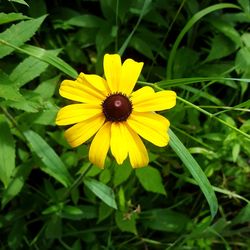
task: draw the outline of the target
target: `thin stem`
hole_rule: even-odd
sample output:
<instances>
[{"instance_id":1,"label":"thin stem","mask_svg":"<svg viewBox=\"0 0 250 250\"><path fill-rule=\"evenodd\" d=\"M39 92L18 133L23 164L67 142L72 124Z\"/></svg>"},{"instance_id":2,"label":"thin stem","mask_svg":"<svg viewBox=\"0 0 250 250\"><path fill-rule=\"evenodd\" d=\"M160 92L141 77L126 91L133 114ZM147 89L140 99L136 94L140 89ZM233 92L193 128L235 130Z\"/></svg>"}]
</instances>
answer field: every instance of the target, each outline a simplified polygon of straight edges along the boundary
<instances>
[{"instance_id":1,"label":"thin stem","mask_svg":"<svg viewBox=\"0 0 250 250\"><path fill-rule=\"evenodd\" d=\"M72 190L79 186L82 182L83 179L86 174L90 169L91 165L92 166L90 162L87 167L79 176L68 189L67 189L62 197L62 201L64 201L69 194L70 194Z\"/></svg>"},{"instance_id":2,"label":"thin stem","mask_svg":"<svg viewBox=\"0 0 250 250\"><path fill-rule=\"evenodd\" d=\"M0 107L0 109L1 109L3 113L6 117L11 123L13 126L14 127L16 128L20 135L23 140L26 141L26 139L24 135L22 130L20 129L18 124L11 114L10 114L6 108L2 107Z\"/></svg>"}]
</instances>

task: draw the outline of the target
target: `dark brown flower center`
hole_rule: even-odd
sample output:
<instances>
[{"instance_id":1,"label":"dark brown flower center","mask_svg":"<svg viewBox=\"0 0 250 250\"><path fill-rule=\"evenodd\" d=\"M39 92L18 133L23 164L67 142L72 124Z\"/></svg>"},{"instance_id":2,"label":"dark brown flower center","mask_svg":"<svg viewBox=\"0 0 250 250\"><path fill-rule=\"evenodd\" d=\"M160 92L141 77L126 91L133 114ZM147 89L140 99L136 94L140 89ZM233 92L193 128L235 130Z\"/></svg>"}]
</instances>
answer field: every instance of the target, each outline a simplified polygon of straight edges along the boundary
<instances>
[{"instance_id":1,"label":"dark brown flower center","mask_svg":"<svg viewBox=\"0 0 250 250\"><path fill-rule=\"evenodd\" d=\"M128 97L120 93L114 93L116 94L112 94L107 97L102 104L103 112L105 116L108 121L117 122L124 121L128 118L132 111L132 104Z\"/></svg>"}]
</instances>

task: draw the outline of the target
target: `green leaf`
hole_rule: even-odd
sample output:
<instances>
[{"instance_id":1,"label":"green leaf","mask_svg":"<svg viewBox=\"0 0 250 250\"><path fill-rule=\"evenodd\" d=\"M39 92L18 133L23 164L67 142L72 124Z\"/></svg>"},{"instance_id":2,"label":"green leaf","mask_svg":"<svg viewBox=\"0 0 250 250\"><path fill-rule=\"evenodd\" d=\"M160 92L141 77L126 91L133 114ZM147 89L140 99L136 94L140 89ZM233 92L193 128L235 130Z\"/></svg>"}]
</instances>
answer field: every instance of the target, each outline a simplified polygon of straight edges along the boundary
<instances>
[{"instance_id":1,"label":"green leaf","mask_svg":"<svg viewBox=\"0 0 250 250\"><path fill-rule=\"evenodd\" d=\"M15 167L15 143L8 124L6 120L4 115L0 115L0 179L3 183L6 189L10 181L10 178Z\"/></svg>"},{"instance_id":2,"label":"green leaf","mask_svg":"<svg viewBox=\"0 0 250 250\"><path fill-rule=\"evenodd\" d=\"M40 76L41 73L45 71L48 66L48 63L46 63L38 59L31 56L30 56L25 59L19 64L17 66L10 74L10 78L19 88L23 86L30 81L39 76ZM46 51L47 54L53 56L57 56L60 50L56 50L52 51Z\"/></svg>"},{"instance_id":3,"label":"green leaf","mask_svg":"<svg viewBox=\"0 0 250 250\"><path fill-rule=\"evenodd\" d=\"M247 0L238 0L239 3L247 14L249 14L250 12L250 2Z\"/></svg>"},{"instance_id":4,"label":"green leaf","mask_svg":"<svg viewBox=\"0 0 250 250\"><path fill-rule=\"evenodd\" d=\"M208 56L205 60L205 62L207 62L227 56L234 52L237 48L233 42L228 38L225 36L221 34L217 35L212 39L212 41L211 48Z\"/></svg>"},{"instance_id":5,"label":"green leaf","mask_svg":"<svg viewBox=\"0 0 250 250\"><path fill-rule=\"evenodd\" d=\"M0 54L0 58L2 58L7 55L8 55L14 51L14 48L11 48L1 41L2 40L5 42L13 44L15 46L20 46L22 45L32 37L39 28L46 17L47 16L43 16L36 19L34 19L26 21L22 21L19 23L15 25L13 25L8 29L1 33L0 34L0 41L1 47Z\"/></svg>"},{"instance_id":6,"label":"green leaf","mask_svg":"<svg viewBox=\"0 0 250 250\"><path fill-rule=\"evenodd\" d=\"M115 170L113 181L115 187L121 184L127 180L130 175L132 171L132 169L130 163L127 161L126 161L121 165L116 164L114 167L114 172Z\"/></svg>"},{"instance_id":7,"label":"green leaf","mask_svg":"<svg viewBox=\"0 0 250 250\"><path fill-rule=\"evenodd\" d=\"M208 20L214 27L215 28L226 36L232 41L234 42L237 47L237 48L242 45L240 34L238 33L236 29L233 28L231 24L219 18L218 18L212 17L214 18L209 18Z\"/></svg>"},{"instance_id":8,"label":"green leaf","mask_svg":"<svg viewBox=\"0 0 250 250\"><path fill-rule=\"evenodd\" d=\"M244 208L240 210L239 214L232 220L232 223L233 225L238 224L246 223L248 222L249 224L250 220L250 203L248 203Z\"/></svg>"},{"instance_id":9,"label":"green leaf","mask_svg":"<svg viewBox=\"0 0 250 250\"><path fill-rule=\"evenodd\" d=\"M206 198L209 205L212 217L213 219L216 214L218 209L218 203L213 189L206 176L199 165L189 152L187 149L181 142L171 129L169 129L170 143L169 143L171 147L179 157L182 161L193 177L201 189Z\"/></svg>"},{"instance_id":10,"label":"green leaf","mask_svg":"<svg viewBox=\"0 0 250 250\"><path fill-rule=\"evenodd\" d=\"M218 98L215 97L215 96L203 91L200 91L202 90L189 86L184 86L186 85L180 87L183 89L188 91L196 95L194 97L197 99L201 97L206 99L215 104L219 106L223 106L223 102Z\"/></svg>"},{"instance_id":11,"label":"green leaf","mask_svg":"<svg viewBox=\"0 0 250 250\"><path fill-rule=\"evenodd\" d=\"M85 178L84 181L85 186L89 188L93 193L105 203L109 206L113 208L117 209L117 205L115 200L115 196L113 191L111 188L104 184L94 179L89 178Z\"/></svg>"},{"instance_id":12,"label":"green leaf","mask_svg":"<svg viewBox=\"0 0 250 250\"><path fill-rule=\"evenodd\" d=\"M58 82L59 82L60 77L59 75L57 76L52 78L44 81L40 83L34 91L34 92L39 94L42 98L46 100L47 99L51 98L54 94L57 87Z\"/></svg>"},{"instance_id":13,"label":"green leaf","mask_svg":"<svg viewBox=\"0 0 250 250\"><path fill-rule=\"evenodd\" d=\"M18 195L22 188L28 176L32 169L32 165L30 161L24 163L18 167L14 176L11 180L7 188L3 193L2 195L2 199L1 204L2 204L2 208L4 208L6 204L10 201L16 196Z\"/></svg>"},{"instance_id":14,"label":"green leaf","mask_svg":"<svg viewBox=\"0 0 250 250\"><path fill-rule=\"evenodd\" d=\"M111 207L106 205L106 204L102 202L99 207L98 212L98 219L97 223L99 223L109 217L113 212L114 211L112 207L111 209Z\"/></svg>"},{"instance_id":15,"label":"green leaf","mask_svg":"<svg viewBox=\"0 0 250 250\"><path fill-rule=\"evenodd\" d=\"M143 16L146 14L147 10L150 5L152 1L153 0L145 0L141 9L140 10L140 15L136 24L135 24L133 29L127 37L125 41L123 43L121 47L118 52L121 55L121 57L128 46L130 42L130 41L132 38L139 25L142 20Z\"/></svg>"},{"instance_id":16,"label":"green leaf","mask_svg":"<svg viewBox=\"0 0 250 250\"><path fill-rule=\"evenodd\" d=\"M70 65L65 62L60 58L56 56L51 54L52 53L47 53L47 51L41 48L33 46L27 45L25 45L21 47L22 52L26 53L43 61L55 67L64 73L70 76L75 79L78 75L77 71L70 66Z\"/></svg>"},{"instance_id":17,"label":"green leaf","mask_svg":"<svg viewBox=\"0 0 250 250\"><path fill-rule=\"evenodd\" d=\"M86 15L82 15L76 16L72 18L65 22L64 23L64 24L69 25L71 25L84 28L98 28L102 26L105 21L99 17L98 16L90 15L84 14Z\"/></svg>"},{"instance_id":18,"label":"green leaf","mask_svg":"<svg viewBox=\"0 0 250 250\"><path fill-rule=\"evenodd\" d=\"M239 8L239 7L233 4L224 3L220 3L208 7L198 12L189 20L181 31L176 39L174 44L171 50L169 55L169 59L167 65L167 73L166 78L170 79L172 78L172 74L173 66L177 50L183 38L187 33L194 25L196 23L202 18L206 15L215 11L226 8Z\"/></svg>"},{"instance_id":19,"label":"green leaf","mask_svg":"<svg viewBox=\"0 0 250 250\"><path fill-rule=\"evenodd\" d=\"M96 207L92 206L75 206L65 205L62 209L61 214L62 218L65 218L73 220L91 219L96 218L97 216L97 211Z\"/></svg>"},{"instance_id":20,"label":"green leaf","mask_svg":"<svg viewBox=\"0 0 250 250\"><path fill-rule=\"evenodd\" d=\"M41 48L29 45L25 45L19 48L12 43L5 41L0 38L0 45L1 43L14 49L22 53L24 53L34 57L51 65L57 68L66 74L72 77L73 78L77 78L78 74L76 70L75 70L68 64L61 59L56 56L52 56L52 55L45 52L47 51Z\"/></svg>"},{"instance_id":21,"label":"green leaf","mask_svg":"<svg viewBox=\"0 0 250 250\"><path fill-rule=\"evenodd\" d=\"M235 63L236 69L238 72L239 73L249 72L250 74L250 47L244 47L240 49L237 54L236 57Z\"/></svg>"},{"instance_id":22,"label":"green leaf","mask_svg":"<svg viewBox=\"0 0 250 250\"><path fill-rule=\"evenodd\" d=\"M180 233L186 229L187 225L190 221L190 219L183 214L175 212L169 209L153 209L155 210L145 211L147 212L142 212L140 218L143 224L151 229L156 230L168 232Z\"/></svg>"},{"instance_id":23,"label":"green leaf","mask_svg":"<svg viewBox=\"0 0 250 250\"><path fill-rule=\"evenodd\" d=\"M148 167L137 169L136 170L136 175L139 180L141 184L144 188L145 190L161 194L166 195L166 192L164 187L162 183L162 179L159 171L155 168L148 166Z\"/></svg>"},{"instance_id":24,"label":"green leaf","mask_svg":"<svg viewBox=\"0 0 250 250\"><path fill-rule=\"evenodd\" d=\"M30 19L29 17L22 15L24 14L18 13L7 13L9 14L4 13L0 13L0 25L19 20Z\"/></svg>"},{"instance_id":25,"label":"green leaf","mask_svg":"<svg viewBox=\"0 0 250 250\"><path fill-rule=\"evenodd\" d=\"M151 44L148 43L144 40L139 37L135 36L133 37L132 37L130 42L130 46L136 50L143 55L144 55L149 58L153 60L154 58L153 51L152 53L152 48Z\"/></svg>"},{"instance_id":26,"label":"green leaf","mask_svg":"<svg viewBox=\"0 0 250 250\"><path fill-rule=\"evenodd\" d=\"M66 187L70 186L72 182L72 178L69 173L66 167L62 161L59 157L55 152L40 135L31 130L29 130L24 132L24 134L30 144L30 147L32 151L34 151L44 164L41 168L42 170L48 174L53 177L61 183Z\"/></svg>"},{"instance_id":27,"label":"green leaf","mask_svg":"<svg viewBox=\"0 0 250 250\"><path fill-rule=\"evenodd\" d=\"M7 1L14 2L25 5L29 7L29 5L23 0L9 0Z\"/></svg>"},{"instance_id":28,"label":"green leaf","mask_svg":"<svg viewBox=\"0 0 250 250\"><path fill-rule=\"evenodd\" d=\"M45 230L45 236L48 240L49 239L61 238L62 232L62 221L61 217L57 214L53 214L53 216L51 216L47 222Z\"/></svg>"},{"instance_id":29,"label":"green leaf","mask_svg":"<svg viewBox=\"0 0 250 250\"><path fill-rule=\"evenodd\" d=\"M25 100L21 94L20 94L18 89L15 85L11 80L7 74L0 69L0 98L2 98L6 100L17 101L23 101Z\"/></svg>"},{"instance_id":30,"label":"green leaf","mask_svg":"<svg viewBox=\"0 0 250 250\"><path fill-rule=\"evenodd\" d=\"M55 126L55 120L58 109L54 106L52 106L47 109L41 110L43 111L38 111L35 113L30 113L26 112L21 116L19 117L19 121L22 122L27 123L30 125L35 124L46 125L50 125Z\"/></svg>"},{"instance_id":31,"label":"green leaf","mask_svg":"<svg viewBox=\"0 0 250 250\"><path fill-rule=\"evenodd\" d=\"M136 223L136 219L137 215L135 213L131 213L129 217L128 218L124 218L124 214L122 212L118 211L116 211L115 216L116 223L119 229L124 232L130 232L135 234L135 235L137 234Z\"/></svg>"}]
</instances>

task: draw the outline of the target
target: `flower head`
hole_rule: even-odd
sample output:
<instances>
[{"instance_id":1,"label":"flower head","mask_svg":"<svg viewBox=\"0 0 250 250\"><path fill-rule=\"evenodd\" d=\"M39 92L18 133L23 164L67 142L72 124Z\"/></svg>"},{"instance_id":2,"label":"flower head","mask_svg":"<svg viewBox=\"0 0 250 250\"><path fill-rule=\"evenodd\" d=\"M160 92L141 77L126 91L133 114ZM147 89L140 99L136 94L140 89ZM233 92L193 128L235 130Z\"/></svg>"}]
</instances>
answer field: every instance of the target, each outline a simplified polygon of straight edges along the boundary
<instances>
[{"instance_id":1,"label":"flower head","mask_svg":"<svg viewBox=\"0 0 250 250\"><path fill-rule=\"evenodd\" d=\"M146 166L149 160L147 151L142 141L141 137L160 147L167 146L169 139L167 132L169 125L168 119L154 112L172 108L176 103L176 92L167 90L165 91L155 92L152 87L146 86L133 92L134 87L142 70L143 64L127 58L122 65L120 56L117 54L106 54L104 57L104 69L105 79L97 75L80 73L76 80L64 80L61 84L59 91L60 95L68 99L80 103L71 104L60 109L57 115L56 122L57 125L74 125L65 131L65 136L68 142L72 147L76 147L84 143L89 139L94 136L89 149L89 161L103 169L105 161L109 149L119 165L125 160L128 156L131 164L134 168Z\"/></svg>"}]
</instances>

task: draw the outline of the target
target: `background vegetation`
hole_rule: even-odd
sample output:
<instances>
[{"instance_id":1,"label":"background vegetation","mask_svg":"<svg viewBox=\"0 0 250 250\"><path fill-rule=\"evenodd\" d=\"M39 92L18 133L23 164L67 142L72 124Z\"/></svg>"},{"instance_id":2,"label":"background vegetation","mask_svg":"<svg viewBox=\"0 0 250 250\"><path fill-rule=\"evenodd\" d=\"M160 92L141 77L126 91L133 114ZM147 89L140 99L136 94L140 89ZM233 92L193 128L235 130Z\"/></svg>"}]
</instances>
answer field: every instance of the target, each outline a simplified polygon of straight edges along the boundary
<instances>
[{"instance_id":1,"label":"background vegetation","mask_svg":"<svg viewBox=\"0 0 250 250\"><path fill-rule=\"evenodd\" d=\"M249 0L216 1L212 0L110 0L96 1L74 0L69 1L57 0L0 0L0 174L0 249L186 249L250 249L250 192L250 121L249 116L250 108L250 4ZM150 166L136 170L131 169L128 161L117 167L110 158L106 168L102 171L88 162L88 145L83 145L76 149L69 148L63 136L63 129L55 126L55 114L67 102L58 95L60 80L75 78L79 72L103 74L102 63L104 53L118 53L124 58L132 58L145 63L138 86L151 85L156 89L174 89L178 95L178 102L175 108L163 114L171 121L171 144L166 148L157 148L148 143L147 147L150 152ZM216 192L217 200L212 192Z\"/></svg>"}]
</instances>

